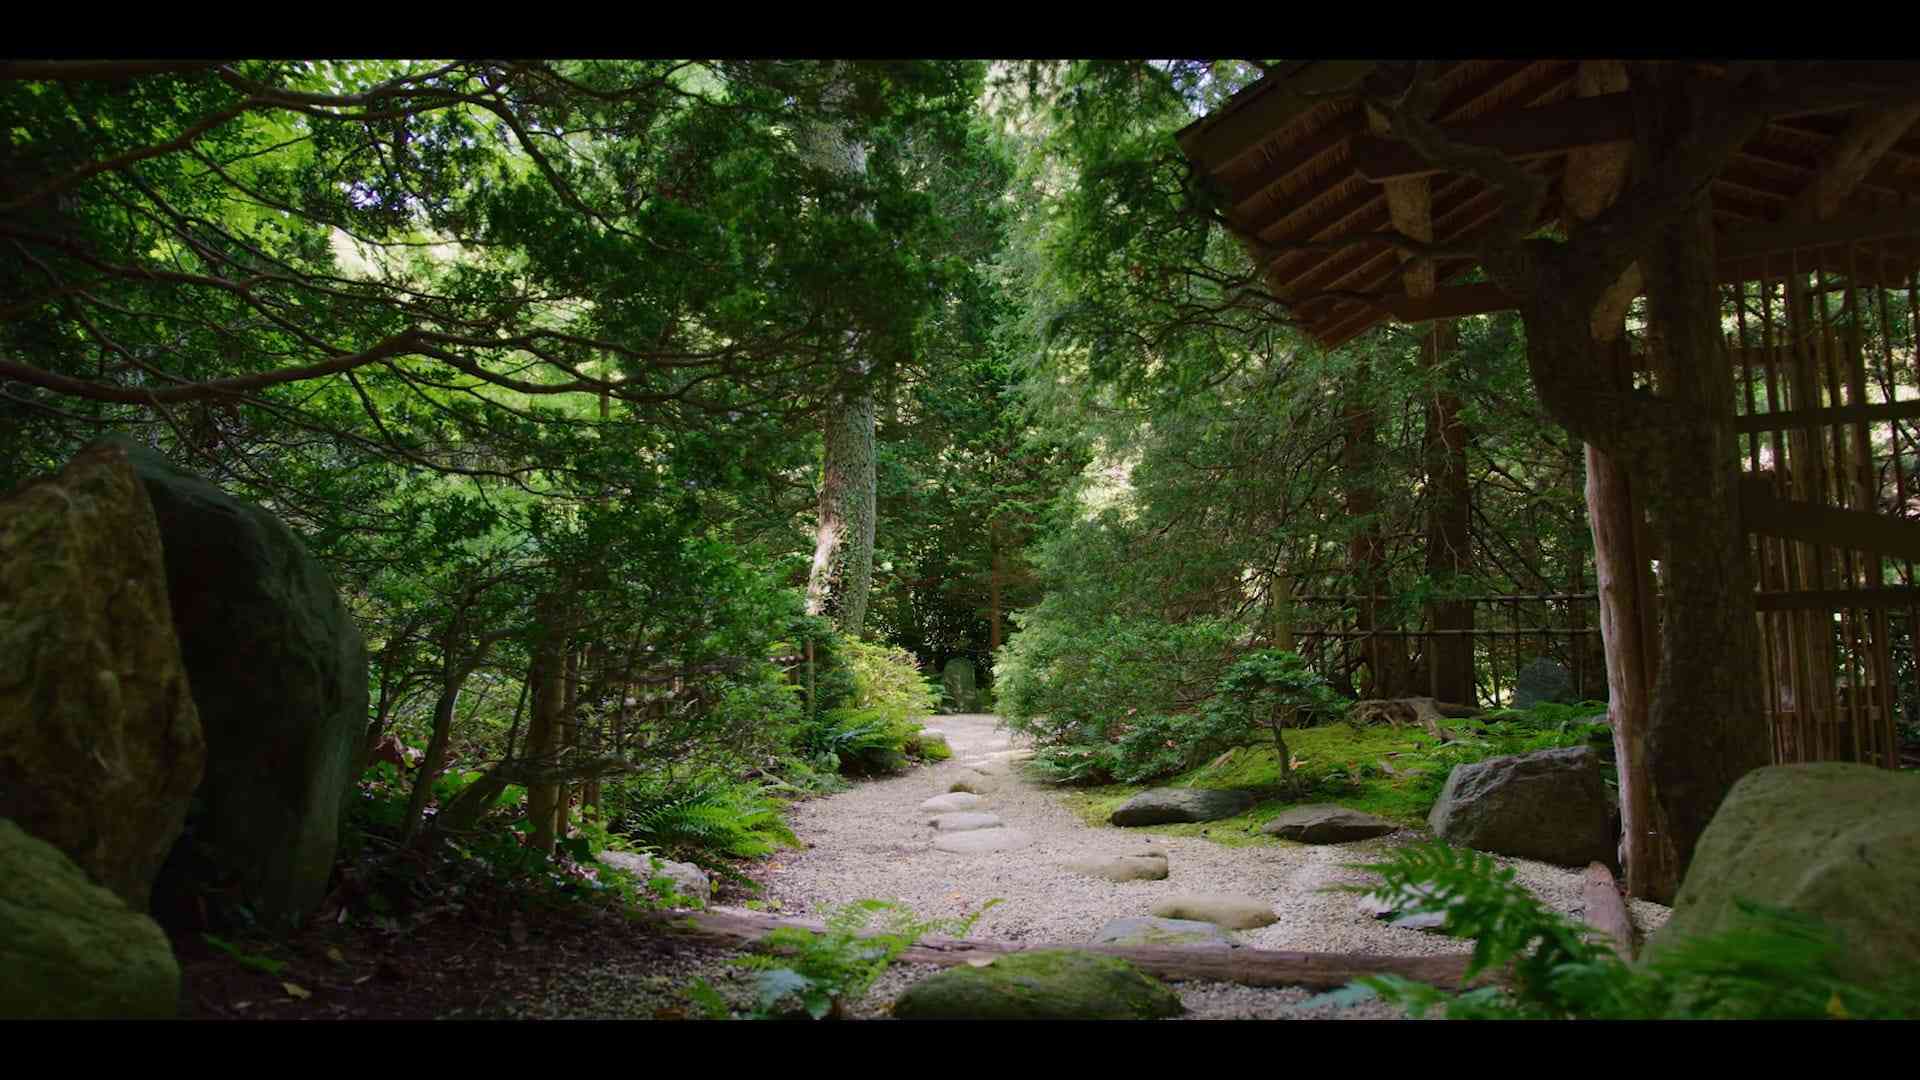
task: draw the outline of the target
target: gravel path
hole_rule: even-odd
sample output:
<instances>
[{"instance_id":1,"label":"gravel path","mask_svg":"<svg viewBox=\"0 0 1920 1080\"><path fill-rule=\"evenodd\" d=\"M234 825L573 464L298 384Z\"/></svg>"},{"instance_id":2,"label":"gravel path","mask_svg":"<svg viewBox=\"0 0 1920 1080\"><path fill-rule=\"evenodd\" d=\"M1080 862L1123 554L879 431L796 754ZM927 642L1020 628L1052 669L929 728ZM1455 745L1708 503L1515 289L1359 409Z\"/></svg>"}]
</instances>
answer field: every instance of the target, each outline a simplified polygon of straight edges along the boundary
<instances>
[{"instance_id":1,"label":"gravel path","mask_svg":"<svg viewBox=\"0 0 1920 1080\"><path fill-rule=\"evenodd\" d=\"M1386 924L1357 912L1354 894L1324 891L1329 885L1370 882L1372 877L1341 864L1371 861L1421 834L1411 829L1361 843L1321 846L1289 844L1226 847L1198 837L1172 837L1144 828L1089 827L1040 785L1025 779L1016 762L1021 755L993 715L939 716L928 724L947 733L954 759L794 807L791 824L808 849L778 857L768 871L768 898L790 914L810 914L820 907L866 898L900 900L924 917L965 915L995 897L1003 900L977 923L971 936L1009 941L1068 942L1088 940L1110 919L1150 914L1156 900L1175 893L1235 893L1271 900L1279 922L1237 935L1245 944L1261 948L1410 955L1468 952L1470 944ZM948 789L972 761L996 784L982 807L1033 839L1021 850L968 854L934 851L919 803ZM1298 989L1259 989L1226 984L1180 983L1191 1015L1202 1019L1305 1016L1290 1007L1311 995ZM1164 881L1110 882L1070 872L1058 864L1079 855L1132 853L1149 841L1168 853L1170 876ZM1502 860L1516 870L1517 880L1554 908L1577 915L1582 904L1579 872L1524 860ZM1634 901L1634 918L1644 932L1664 922L1667 908ZM1342 1017L1393 1015L1379 1005L1343 1009Z\"/></svg>"}]
</instances>

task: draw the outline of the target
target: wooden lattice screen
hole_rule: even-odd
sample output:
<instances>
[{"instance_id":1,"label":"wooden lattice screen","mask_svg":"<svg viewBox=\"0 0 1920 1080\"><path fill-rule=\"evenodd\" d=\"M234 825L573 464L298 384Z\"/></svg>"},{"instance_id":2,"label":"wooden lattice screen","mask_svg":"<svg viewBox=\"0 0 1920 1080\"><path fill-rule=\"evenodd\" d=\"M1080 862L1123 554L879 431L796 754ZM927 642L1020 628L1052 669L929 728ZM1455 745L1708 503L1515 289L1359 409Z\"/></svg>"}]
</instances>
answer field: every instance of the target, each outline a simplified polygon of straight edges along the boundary
<instances>
[{"instance_id":1,"label":"wooden lattice screen","mask_svg":"<svg viewBox=\"0 0 1920 1080\"><path fill-rule=\"evenodd\" d=\"M1777 763L1843 759L1897 769L1893 634L1898 622L1908 649L1916 648L1915 551L1911 535L1892 519L1920 517L1915 471L1920 465L1920 367L1916 366L1914 263L1878 247L1865 251L1848 246L1788 252L1768 257L1755 278L1728 287L1727 360L1734 365L1744 468L1743 510L1756 579L1763 653L1761 671Z\"/></svg>"}]
</instances>

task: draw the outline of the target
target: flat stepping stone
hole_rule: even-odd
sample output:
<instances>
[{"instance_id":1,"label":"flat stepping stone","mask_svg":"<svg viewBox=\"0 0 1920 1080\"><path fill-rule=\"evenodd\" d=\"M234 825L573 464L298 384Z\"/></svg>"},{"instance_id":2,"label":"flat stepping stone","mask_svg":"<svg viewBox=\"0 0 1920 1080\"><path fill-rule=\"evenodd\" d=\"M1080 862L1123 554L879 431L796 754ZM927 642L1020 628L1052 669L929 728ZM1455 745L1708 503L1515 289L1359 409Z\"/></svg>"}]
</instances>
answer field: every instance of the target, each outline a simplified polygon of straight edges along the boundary
<instances>
[{"instance_id":1,"label":"flat stepping stone","mask_svg":"<svg viewBox=\"0 0 1920 1080\"><path fill-rule=\"evenodd\" d=\"M1202 822L1231 817L1244 812L1255 804L1257 796L1249 791L1230 789L1158 788L1135 795L1110 815L1112 825L1127 827L1189 822Z\"/></svg>"},{"instance_id":2,"label":"flat stepping stone","mask_svg":"<svg viewBox=\"0 0 1920 1080\"><path fill-rule=\"evenodd\" d=\"M1029 834L1021 830L999 827L956 832L940 832L934 837L933 846L935 850L959 854L969 854L1016 850L1030 846L1033 840Z\"/></svg>"},{"instance_id":3,"label":"flat stepping stone","mask_svg":"<svg viewBox=\"0 0 1920 1080\"><path fill-rule=\"evenodd\" d=\"M1029 760L1035 756L1035 752L1030 749L1016 749L993 752L987 755L988 759L1003 761L1008 763Z\"/></svg>"},{"instance_id":4,"label":"flat stepping stone","mask_svg":"<svg viewBox=\"0 0 1920 1080\"><path fill-rule=\"evenodd\" d=\"M919 809L924 813L939 814L976 809L986 802L980 795L964 792L953 792L924 800Z\"/></svg>"},{"instance_id":5,"label":"flat stepping stone","mask_svg":"<svg viewBox=\"0 0 1920 1080\"><path fill-rule=\"evenodd\" d=\"M1151 917L1128 917L1109 921L1093 938L1093 944L1111 944L1131 946L1235 946L1240 943L1230 932L1212 922Z\"/></svg>"},{"instance_id":6,"label":"flat stepping stone","mask_svg":"<svg viewBox=\"0 0 1920 1080\"><path fill-rule=\"evenodd\" d=\"M1392 833L1401 827L1395 822L1332 804L1312 804L1288 809L1262 827L1263 833L1284 839L1311 844L1344 843L1368 839Z\"/></svg>"},{"instance_id":7,"label":"flat stepping stone","mask_svg":"<svg viewBox=\"0 0 1920 1080\"><path fill-rule=\"evenodd\" d=\"M949 791L971 793L978 795L990 793L998 787L998 782L995 778L975 770L965 770L950 783Z\"/></svg>"},{"instance_id":8,"label":"flat stepping stone","mask_svg":"<svg viewBox=\"0 0 1920 1080\"><path fill-rule=\"evenodd\" d=\"M1152 915L1164 918L1203 921L1229 929L1255 929L1279 921L1269 902L1253 897L1233 894L1190 894L1170 897L1155 905L1151 910Z\"/></svg>"},{"instance_id":9,"label":"flat stepping stone","mask_svg":"<svg viewBox=\"0 0 1920 1080\"><path fill-rule=\"evenodd\" d=\"M1156 849L1141 852L1110 856L1092 856L1068 860L1060 865L1074 872L1115 882L1142 880L1164 880L1168 875L1168 861L1165 853Z\"/></svg>"},{"instance_id":10,"label":"flat stepping stone","mask_svg":"<svg viewBox=\"0 0 1920 1080\"><path fill-rule=\"evenodd\" d=\"M933 818L931 824L940 832L952 833L995 828L1003 825L1002 819L996 814L983 812L954 812L939 815Z\"/></svg>"}]
</instances>

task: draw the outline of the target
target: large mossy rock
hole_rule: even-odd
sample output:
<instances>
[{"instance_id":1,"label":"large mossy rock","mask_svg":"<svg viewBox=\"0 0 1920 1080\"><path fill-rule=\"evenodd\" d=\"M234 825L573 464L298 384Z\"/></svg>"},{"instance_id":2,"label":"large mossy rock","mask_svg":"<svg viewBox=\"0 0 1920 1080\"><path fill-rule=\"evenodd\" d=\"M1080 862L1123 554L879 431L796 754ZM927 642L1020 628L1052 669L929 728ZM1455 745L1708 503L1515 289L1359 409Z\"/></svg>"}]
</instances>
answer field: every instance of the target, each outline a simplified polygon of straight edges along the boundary
<instances>
[{"instance_id":1,"label":"large mossy rock","mask_svg":"<svg viewBox=\"0 0 1920 1080\"><path fill-rule=\"evenodd\" d=\"M971 713L976 707L978 690L976 672L970 658L956 657L947 662L942 672L942 687L945 693L947 708L954 713Z\"/></svg>"},{"instance_id":2,"label":"large mossy rock","mask_svg":"<svg viewBox=\"0 0 1920 1080\"><path fill-rule=\"evenodd\" d=\"M1185 1008L1176 992L1121 959L1071 950L1037 950L998 956L986 967L960 966L935 974L910 987L893 1005L893 1016L910 1020L1126 1020L1155 1019L1179 1015Z\"/></svg>"},{"instance_id":3,"label":"large mossy rock","mask_svg":"<svg viewBox=\"0 0 1920 1080\"><path fill-rule=\"evenodd\" d=\"M1228 789L1159 788L1137 794L1111 813L1110 820L1113 825L1129 827L1189 822L1203 822L1235 816L1252 807L1258 798L1251 792Z\"/></svg>"},{"instance_id":4,"label":"large mossy rock","mask_svg":"<svg viewBox=\"0 0 1920 1080\"><path fill-rule=\"evenodd\" d=\"M257 917L271 926L297 923L318 904L332 869L344 796L356 775L367 723L367 659L363 640L325 569L309 555L292 530L264 509L236 499L128 440L116 439L144 483L158 522L175 628L207 743L207 769L189 826L192 841L232 878ZM179 849L162 888L180 888Z\"/></svg>"},{"instance_id":5,"label":"large mossy rock","mask_svg":"<svg viewBox=\"0 0 1920 1080\"><path fill-rule=\"evenodd\" d=\"M159 531L150 502L123 453L110 447L82 452L59 473L0 499L0 815L55 847L136 911L147 911L152 884L183 827L191 794L201 779L206 750L172 621Z\"/></svg>"},{"instance_id":6,"label":"large mossy rock","mask_svg":"<svg viewBox=\"0 0 1920 1080\"><path fill-rule=\"evenodd\" d=\"M711 901L712 887L708 875L695 864L661 859L658 869L653 867L654 856L607 850L600 853L596 858L601 862L626 872L643 882L663 877L671 881L675 892L704 904Z\"/></svg>"},{"instance_id":7,"label":"large mossy rock","mask_svg":"<svg viewBox=\"0 0 1920 1080\"><path fill-rule=\"evenodd\" d=\"M1669 919L1647 944L1650 959L1684 937L1716 935L1741 923L1737 899L1816 916L1841 936L1841 950L1835 961L1841 974L1872 984L1899 977L1920 978L1920 777L1846 762L1765 767L1745 775L1730 791L1700 838Z\"/></svg>"},{"instance_id":8,"label":"large mossy rock","mask_svg":"<svg viewBox=\"0 0 1920 1080\"><path fill-rule=\"evenodd\" d=\"M180 972L166 935L151 918L131 908L112 892L93 884L82 870L55 847L28 834L10 820L0 819L0 974L0 1020L37 1019L163 1019L178 1015Z\"/></svg>"},{"instance_id":9,"label":"large mossy rock","mask_svg":"<svg viewBox=\"0 0 1920 1080\"><path fill-rule=\"evenodd\" d=\"M1514 707L1518 709L1530 709L1544 702L1570 702L1573 698L1573 681L1569 670L1552 657L1536 657L1520 669L1516 679Z\"/></svg>"},{"instance_id":10,"label":"large mossy rock","mask_svg":"<svg viewBox=\"0 0 1920 1080\"><path fill-rule=\"evenodd\" d=\"M1599 757L1586 746L1499 757L1455 767L1427 820L1436 835L1454 845L1566 866L1583 866L1595 861L1610 864L1617 858L1612 801L1606 786Z\"/></svg>"}]
</instances>

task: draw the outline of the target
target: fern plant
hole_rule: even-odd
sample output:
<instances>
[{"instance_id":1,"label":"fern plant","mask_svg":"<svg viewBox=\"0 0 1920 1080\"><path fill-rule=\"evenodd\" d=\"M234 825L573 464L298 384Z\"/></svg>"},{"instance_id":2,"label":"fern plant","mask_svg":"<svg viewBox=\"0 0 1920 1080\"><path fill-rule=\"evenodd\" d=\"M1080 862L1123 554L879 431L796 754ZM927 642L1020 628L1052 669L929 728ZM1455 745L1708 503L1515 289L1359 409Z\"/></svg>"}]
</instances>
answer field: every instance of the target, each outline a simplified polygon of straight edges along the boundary
<instances>
[{"instance_id":1,"label":"fern plant","mask_svg":"<svg viewBox=\"0 0 1920 1080\"><path fill-rule=\"evenodd\" d=\"M991 900L971 916L947 920L920 920L908 907L894 902L865 899L826 912L823 934L796 927L779 927L762 939L765 947L779 955L751 954L733 961L740 966L759 971L754 1019L804 1015L813 1019L843 1018L847 1004L860 998L895 959L927 933L939 931L961 938L999 899ZM884 931L867 935L866 931L874 916L884 913L888 916Z\"/></svg>"},{"instance_id":2,"label":"fern plant","mask_svg":"<svg viewBox=\"0 0 1920 1080\"><path fill-rule=\"evenodd\" d=\"M1587 928L1550 909L1514 882L1513 870L1501 868L1492 856L1435 842L1401 848L1388 862L1361 866L1380 877L1380 885L1342 887L1382 898L1401 915L1442 914L1444 934L1475 941L1467 978L1491 971L1503 973L1503 983L1452 993L1396 976L1370 977L1326 999L1345 1002L1364 989L1421 1017L1431 1012L1455 1019L1717 1019L1920 1018L1920 981L1910 986L1864 986L1838 976L1831 965L1838 941L1817 921L1791 911L1741 903L1744 922L1725 933L1676 943L1646 964L1624 963L1605 942L1590 937Z\"/></svg>"},{"instance_id":3,"label":"fern plant","mask_svg":"<svg viewBox=\"0 0 1920 1080\"><path fill-rule=\"evenodd\" d=\"M692 862L734 879L740 876L719 857L755 857L770 854L780 846L798 847L800 842L782 818L780 803L766 795L758 785L719 780L672 789L633 800L624 810L617 830L634 844Z\"/></svg>"}]
</instances>

